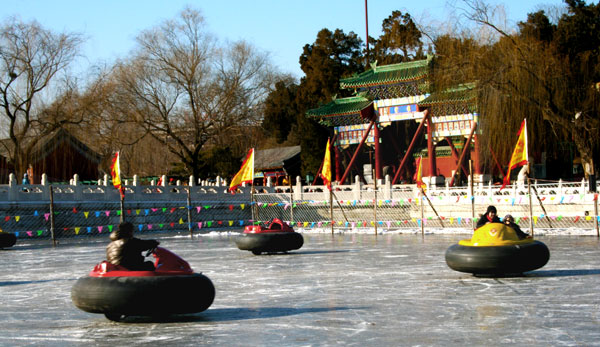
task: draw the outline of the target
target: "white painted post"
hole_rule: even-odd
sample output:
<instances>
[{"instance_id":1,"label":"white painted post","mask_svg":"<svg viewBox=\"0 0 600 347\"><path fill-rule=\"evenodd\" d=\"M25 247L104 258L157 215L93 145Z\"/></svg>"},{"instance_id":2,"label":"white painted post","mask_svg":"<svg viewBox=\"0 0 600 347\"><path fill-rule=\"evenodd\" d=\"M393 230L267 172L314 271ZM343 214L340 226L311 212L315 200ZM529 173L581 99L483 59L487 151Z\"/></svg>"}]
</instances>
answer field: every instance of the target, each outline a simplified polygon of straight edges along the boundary
<instances>
[{"instance_id":1,"label":"white painted post","mask_svg":"<svg viewBox=\"0 0 600 347\"><path fill-rule=\"evenodd\" d=\"M45 186L48 185L47 174L43 173L41 179L41 185Z\"/></svg>"},{"instance_id":2,"label":"white painted post","mask_svg":"<svg viewBox=\"0 0 600 347\"><path fill-rule=\"evenodd\" d=\"M391 180L389 175L386 175L385 178L384 198L386 200L390 200L392 197L392 189Z\"/></svg>"},{"instance_id":3,"label":"white painted post","mask_svg":"<svg viewBox=\"0 0 600 347\"><path fill-rule=\"evenodd\" d=\"M558 198L561 199L562 199L563 194L562 179L559 179L558 186L558 191L559 195Z\"/></svg>"},{"instance_id":4,"label":"white painted post","mask_svg":"<svg viewBox=\"0 0 600 347\"><path fill-rule=\"evenodd\" d=\"M139 178L137 174L133 176L133 186L138 186L139 184Z\"/></svg>"},{"instance_id":5,"label":"white painted post","mask_svg":"<svg viewBox=\"0 0 600 347\"><path fill-rule=\"evenodd\" d=\"M10 172L9 177L9 200L14 201L16 200L17 196L17 192L19 188L18 188L16 179L14 174Z\"/></svg>"},{"instance_id":6,"label":"white painted post","mask_svg":"<svg viewBox=\"0 0 600 347\"><path fill-rule=\"evenodd\" d=\"M193 175L190 175L189 180L189 186L194 186L195 184L195 179Z\"/></svg>"},{"instance_id":7,"label":"white painted post","mask_svg":"<svg viewBox=\"0 0 600 347\"><path fill-rule=\"evenodd\" d=\"M303 191L302 186L302 180L300 176L297 176L296 179L296 187L292 190L294 190L294 200L301 200L302 198Z\"/></svg>"},{"instance_id":8,"label":"white painted post","mask_svg":"<svg viewBox=\"0 0 600 347\"><path fill-rule=\"evenodd\" d=\"M362 182L361 184L360 178L357 174L355 177L355 182L352 190L353 192L354 200L360 200L361 196Z\"/></svg>"},{"instance_id":9,"label":"white painted post","mask_svg":"<svg viewBox=\"0 0 600 347\"><path fill-rule=\"evenodd\" d=\"M108 186L108 174L104 174L103 183L104 186Z\"/></svg>"},{"instance_id":10,"label":"white painted post","mask_svg":"<svg viewBox=\"0 0 600 347\"><path fill-rule=\"evenodd\" d=\"M77 186L79 185L79 178L78 174L74 174L73 181L72 180L72 185Z\"/></svg>"},{"instance_id":11,"label":"white painted post","mask_svg":"<svg viewBox=\"0 0 600 347\"><path fill-rule=\"evenodd\" d=\"M162 175L161 178L161 186L165 187L166 185L166 181L167 179L166 175Z\"/></svg>"}]
</instances>

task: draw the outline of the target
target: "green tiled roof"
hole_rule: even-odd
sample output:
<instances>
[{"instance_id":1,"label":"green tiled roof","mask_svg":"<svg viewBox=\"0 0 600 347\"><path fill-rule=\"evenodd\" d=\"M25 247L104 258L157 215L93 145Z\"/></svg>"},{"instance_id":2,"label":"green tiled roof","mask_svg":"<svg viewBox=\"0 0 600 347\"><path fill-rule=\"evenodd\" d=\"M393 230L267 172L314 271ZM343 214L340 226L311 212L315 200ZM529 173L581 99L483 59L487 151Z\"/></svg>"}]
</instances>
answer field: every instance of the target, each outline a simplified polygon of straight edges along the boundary
<instances>
[{"instance_id":1,"label":"green tiled roof","mask_svg":"<svg viewBox=\"0 0 600 347\"><path fill-rule=\"evenodd\" d=\"M345 78L340 80L340 88L356 88L399 83L404 82L413 81L424 78L429 73L429 63L431 58L428 59L389 65L377 66L376 63L372 64L371 63L372 69L364 72L356 76Z\"/></svg>"},{"instance_id":2,"label":"green tiled roof","mask_svg":"<svg viewBox=\"0 0 600 347\"><path fill-rule=\"evenodd\" d=\"M418 105L422 107L437 105L441 104L460 103L469 103L476 100L476 96L475 85L473 82L468 84L460 85L454 88L448 89L442 92L435 92L425 99L419 102Z\"/></svg>"},{"instance_id":3,"label":"green tiled roof","mask_svg":"<svg viewBox=\"0 0 600 347\"><path fill-rule=\"evenodd\" d=\"M341 116L354 115L359 114L361 110L368 106L372 101L362 96L358 96L346 98L336 99L318 108L309 110L305 113L309 117L316 117L316 118Z\"/></svg>"}]
</instances>

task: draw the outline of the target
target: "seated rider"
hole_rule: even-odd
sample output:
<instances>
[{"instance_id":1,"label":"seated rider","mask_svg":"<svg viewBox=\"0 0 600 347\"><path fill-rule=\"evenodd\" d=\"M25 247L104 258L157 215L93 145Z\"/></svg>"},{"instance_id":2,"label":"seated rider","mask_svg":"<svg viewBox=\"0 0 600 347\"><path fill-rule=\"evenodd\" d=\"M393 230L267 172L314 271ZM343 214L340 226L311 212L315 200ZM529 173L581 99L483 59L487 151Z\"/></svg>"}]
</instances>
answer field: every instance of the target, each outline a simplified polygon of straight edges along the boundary
<instances>
[{"instance_id":1,"label":"seated rider","mask_svg":"<svg viewBox=\"0 0 600 347\"><path fill-rule=\"evenodd\" d=\"M490 205L487 209L485 213L486 214L481 215L478 221L477 220L476 228L483 226L488 223L501 223L500 219L497 216L497 210L494 206Z\"/></svg>"},{"instance_id":2,"label":"seated rider","mask_svg":"<svg viewBox=\"0 0 600 347\"><path fill-rule=\"evenodd\" d=\"M503 223L515 230L516 234L520 240L527 238L529 235L521 230L518 224L516 224L512 215L508 214L504 217Z\"/></svg>"},{"instance_id":3,"label":"seated rider","mask_svg":"<svg viewBox=\"0 0 600 347\"><path fill-rule=\"evenodd\" d=\"M144 240L132 237L134 229L132 223L128 222L124 222L119 225L117 230L113 231L110 235L111 243L107 246L106 251L107 260L114 265L119 265L124 267L131 271L155 271L154 264L149 261L145 261L144 256L141 255L141 252L156 248L160 243L155 240Z\"/></svg>"}]
</instances>

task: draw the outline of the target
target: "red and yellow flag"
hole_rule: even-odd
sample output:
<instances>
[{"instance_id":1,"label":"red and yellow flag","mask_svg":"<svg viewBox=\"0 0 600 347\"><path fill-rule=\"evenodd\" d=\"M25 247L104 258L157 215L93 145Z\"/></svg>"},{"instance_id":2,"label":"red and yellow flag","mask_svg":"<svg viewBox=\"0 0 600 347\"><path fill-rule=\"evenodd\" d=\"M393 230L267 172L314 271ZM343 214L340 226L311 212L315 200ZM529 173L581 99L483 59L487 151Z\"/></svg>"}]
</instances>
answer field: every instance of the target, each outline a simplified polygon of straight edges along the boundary
<instances>
[{"instance_id":1,"label":"red and yellow flag","mask_svg":"<svg viewBox=\"0 0 600 347\"><path fill-rule=\"evenodd\" d=\"M503 180L503 184L499 190L503 189L506 185L510 184L510 176L511 170L524 165L528 164L528 153L527 132L526 119L524 119L519 130L517 142L515 147L509 164L507 173Z\"/></svg>"},{"instance_id":2,"label":"red and yellow flag","mask_svg":"<svg viewBox=\"0 0 600 347\"><path fill-rule=\"evenodd\" d=\"M238 187L242 185L242 183L252 183L254 175L254 150L255 149L251 148L248 153L241 167L241 168L238 172L233 178L230 184L229 191L235 193Z\"/></svg>"},{"instance_id":3,"label":"red and yellow flag","mask_svg":"<svg viewBox=\"0 0 600 347\"><path fill-rule=\"evenodd\" d=\"M422 157L419 157L416 162L416 169L415 174L413 178L416 183L416 186L419 188L426 189L426 184L423 182L422 177Z\"/></svg>"},{"instance_id":4,"label":"red and yellow flag","mask_svg":"<svg viewBox=\"0 0 600 347\"><path fill-rule=\"evenodd\" d=\"M326 185L330 191L331 189L331 180L332 176L331 167L331 156L330 139L328 139L326 147L326 149L323 161L322 169L320 173L320 175L323 181L324 185Z\"/></svg>"},{"instance_id":5,"label":"red and yellow flag","mask_svg":"<svg viewBox=\"0 0 600 347\"><path fill-rule=\"evenodd\" d=\"M112 181L114 186L119 192L121 196L121 198L124 198L124 188L122 185L120 171L119 156L119 152L116 152L116 153L112 161L111 170Z\"/></svg>"}]
</instances>

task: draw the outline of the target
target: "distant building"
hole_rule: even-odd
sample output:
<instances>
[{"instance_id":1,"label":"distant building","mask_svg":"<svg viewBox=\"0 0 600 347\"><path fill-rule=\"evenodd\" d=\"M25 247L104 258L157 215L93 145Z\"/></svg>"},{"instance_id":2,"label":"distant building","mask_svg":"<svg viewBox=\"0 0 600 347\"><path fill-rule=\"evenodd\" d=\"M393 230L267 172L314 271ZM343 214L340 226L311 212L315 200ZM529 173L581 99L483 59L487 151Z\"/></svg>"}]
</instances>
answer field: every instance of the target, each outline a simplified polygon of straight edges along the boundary
<instances>
[{"instance_id":1,"label":"distant building","mask_svg":"<svg viewBox=\"0 0 600 347\"><path fill-rule=\"evenodd\" d=\"M254 174L255 183L266 185L268 177L271 177L271 181L273 185L287 185L290 179L293 179L300 174L301 162L300 156L301 146L293 146L289 147L282 147L260 150L256 150L254 168L255 176Z\"/></svg>"},{"instance_id":2,"label":"distant building","mask_svg":"<svg viewBox=\"0 0 600 347\"><path fill-rule=\"evenodd\" d=\"M31 155L28 172L31 184L39 184L41 180L41 175L45 173L50 182L68 182L75 174L79 175L80 180L84 181L89 180L97 180L99 176L99 166L102 159L101 155L93 150L66 130L61 128L41 138L34 148ZM8 174L14 171L14 166L6 159L8 156L7 149L12 146L10 140L2 140L4 146L0 146L0 182L5 183L8 181ZM17 178L20 183L20 177Z\"/></svg>"}]
</instances>

